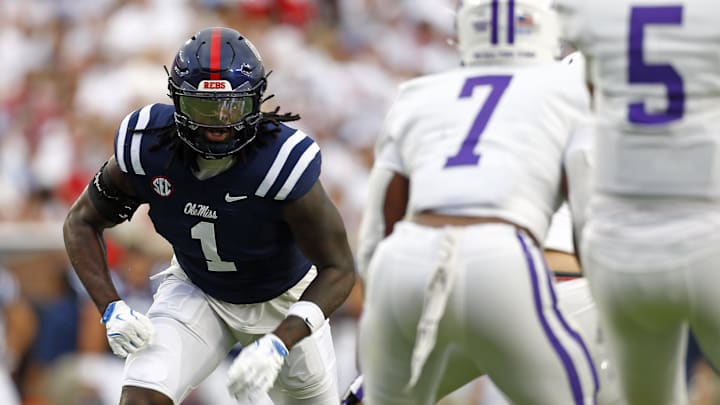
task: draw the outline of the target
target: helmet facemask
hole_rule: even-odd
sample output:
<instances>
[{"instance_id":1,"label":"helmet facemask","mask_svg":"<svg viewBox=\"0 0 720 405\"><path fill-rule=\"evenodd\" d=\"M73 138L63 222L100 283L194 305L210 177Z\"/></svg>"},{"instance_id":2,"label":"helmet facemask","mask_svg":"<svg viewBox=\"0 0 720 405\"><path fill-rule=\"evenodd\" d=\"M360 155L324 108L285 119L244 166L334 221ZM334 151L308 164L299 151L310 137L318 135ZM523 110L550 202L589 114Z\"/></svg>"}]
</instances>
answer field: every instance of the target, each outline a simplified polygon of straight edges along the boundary
<instances>
[{"instance_id":1,"label":"helmet facemask","mask_svg":"<svg viewBox=\"0 0 720 405\"><path fill-rule=\"evenodd\" d=\"M179 137L191 148L206 159L216 159L228 156L237 152L255 139L262 115L260 111L261 98L267 82L263 77L253 88L246 82L234 89L230 90L230 83L225 80L204 80L199 83L199 89L195 88L187 82L183 82L181 86L177 86L173 81L169 79L169 90L176 108L174 115Z\"/></svg>"}]
</instances>

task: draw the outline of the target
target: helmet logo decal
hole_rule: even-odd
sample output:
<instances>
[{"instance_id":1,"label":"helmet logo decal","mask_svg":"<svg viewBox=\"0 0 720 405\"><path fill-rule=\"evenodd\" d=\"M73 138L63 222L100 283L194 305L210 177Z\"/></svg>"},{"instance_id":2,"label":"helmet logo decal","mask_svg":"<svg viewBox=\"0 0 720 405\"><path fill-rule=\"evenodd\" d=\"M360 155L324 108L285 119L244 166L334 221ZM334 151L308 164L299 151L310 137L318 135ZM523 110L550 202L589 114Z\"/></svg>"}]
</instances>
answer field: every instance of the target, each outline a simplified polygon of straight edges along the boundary
<instances>
[{"instance_id":1,"label":"helmet logo decal","mask_svg":"<svg viewBox=\"0 0 720 405\"><path fill-rule=\"evenodd\" d=\"M527 13L517 16L517 32L520 34L529 34L535 31L536 27L536 24L531 13Z\"/></svg>"},{"instance_id":2,"label":"helmet logo decal","mask_svg":"<svg viewBox=\"0 0 720 405\"><path fill-rule=\"evenodd\" d=\"M241 66L241 72L247 75L250 75L252 72L252 66L251 66L247 63L243 63Z\"/></svg>"},{"instance_id":3,"label":"helmet logo decal","mask_svg":"<svg viewBox=\"0 0 720 405\"><path fill-rule=\"evenodd\" d=\"M209 92L218 91L231 91L232 89L230 82L226 80L202 80L199 84L198 90L203 91L211 91Z\"/></svg>"},{"instance_id":4,"label":"helmet logo decal","mask_svg":"<svg viewBox=\"0 0 720 405\"><path fill-rule=\"evenodd\" d=\"M212 30L210 49L210 80L219 80L220 76L221 62L220 53L221 55L221 48L222 28L216 28Z\"/></svg>"},{"instance_id":5,"label":"helmet logo decal","mask_svg":"<svg viewBox=\"0 0 720 405\"><path fill-rule=\"evenodd\" d=\"M162 197L169 197L173 190L173 186L167 178L163 176L156 176L151 181L153 189L156 193Z\"/></svg>"}]
</instances>

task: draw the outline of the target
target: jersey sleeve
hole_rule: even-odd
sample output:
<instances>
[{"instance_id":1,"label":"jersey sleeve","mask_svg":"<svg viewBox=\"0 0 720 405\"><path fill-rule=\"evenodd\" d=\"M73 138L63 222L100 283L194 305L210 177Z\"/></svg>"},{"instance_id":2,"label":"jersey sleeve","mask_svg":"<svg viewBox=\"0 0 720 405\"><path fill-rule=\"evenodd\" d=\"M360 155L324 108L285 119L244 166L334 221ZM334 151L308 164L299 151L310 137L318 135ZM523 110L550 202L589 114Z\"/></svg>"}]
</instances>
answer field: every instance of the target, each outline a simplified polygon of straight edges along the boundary
<instances>
[{"instance_id":1,"label":"jersey sleeve","mask_svg":"<svg viewBox=\"0 0 720 405\"><path fill-rule=\"evenodd\" d=\"M376 155L375 160L375 165L384 169L405 175L405 171L403 167L399 148L394 138L389 138L384 143Z\"/></svg>"},{"instance_id":2,"label":"jersey sleeve","mask_svg":"<svg viewBox=\"0 0 720 405\"><path fill-rule=\"evenodd\" d=\"M376 142L374 151L375 155L374 165L380 168L406 175L406 170L403 164L399 142L403 135L406 116L403 100L403 89L407 86L403 83L400 87L400 92L387 114L380 134Z\"/></svg>"},{"instance_id":3,"label":"jersey sleeve","mask_svg":"<svg viewBox=\"0 0 720 405\"><path fill-rule=\"evenodd\" d=\"M144 136L143 130L147 128L150 121L152 109L155 104L151 104L130 113L122 120L120 126L115 135L114 148L114 152L115 158L119 167L123 172L138 175L145 175L146 173L141 156L141 147Z\"/></svg>"},{"instance_id":4,"label":"jersey sleeve","mask_svg":"<svg viewBox=\"0 0 720 405\"><path fill-rule=\"evenodd\" d=\"M317 143L303 132L299 130L284 140L264 178L256 190L255 196L284 201L291 201L299 199L307 193L318 180L321 172L321 152Z\"/></svg>"}]
</instances>

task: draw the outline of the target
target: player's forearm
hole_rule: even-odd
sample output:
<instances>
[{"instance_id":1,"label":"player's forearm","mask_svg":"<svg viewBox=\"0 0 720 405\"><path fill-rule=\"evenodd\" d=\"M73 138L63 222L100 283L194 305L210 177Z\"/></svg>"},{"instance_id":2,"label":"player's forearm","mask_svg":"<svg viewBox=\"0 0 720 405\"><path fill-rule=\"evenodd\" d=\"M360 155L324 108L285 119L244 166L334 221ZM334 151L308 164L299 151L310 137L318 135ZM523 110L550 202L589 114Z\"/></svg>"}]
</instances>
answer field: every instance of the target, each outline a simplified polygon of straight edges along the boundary
<instances>
[{"instance_id":1,"label":"player's forearm","mask_svg":"<svg viewBox=\"0 0 720 405\"><path fill-rule=\"evenodd\" d=\"M344 268L328 268L319 270L318 275L308 287L303 294L300 299L313 302L321 308L327 318L342 305L349 295L355 282L355 272L353 266L347 266Z\"/></svg>"},{"instance_id":2,"label":"player's forearm","mask_svg":"<svg viewBox=\"0 0 720 405\"><path fill-rule=\"evenodd\" d=\"M81 219L71 212L66 219L63 229L64 240L66 249L70 262L85 288L101 314L110 302L120 299L110 277L106 259L104 241L100 232L95 228Z\"/></svg>"},{"instance_id":3,"label":"player's forearm","mask_svg":"<svg viewBox=\"0 0 720 405\"><path fill-rule=\"evenodd\" d=\"M309 301L317 305L322 311L326 319L339 308L349 295L355 281L355 276L354 267L348 265L347 268L340 269L336 268L327 268L319 271L318 275L308 287L301 297L300 301ZM288 316L277 328L274 333L285 343L288 349L292 348L297 342L310 335L311 331L308 325L300 318L296 316Z\"/></svg>"}]
</instances>

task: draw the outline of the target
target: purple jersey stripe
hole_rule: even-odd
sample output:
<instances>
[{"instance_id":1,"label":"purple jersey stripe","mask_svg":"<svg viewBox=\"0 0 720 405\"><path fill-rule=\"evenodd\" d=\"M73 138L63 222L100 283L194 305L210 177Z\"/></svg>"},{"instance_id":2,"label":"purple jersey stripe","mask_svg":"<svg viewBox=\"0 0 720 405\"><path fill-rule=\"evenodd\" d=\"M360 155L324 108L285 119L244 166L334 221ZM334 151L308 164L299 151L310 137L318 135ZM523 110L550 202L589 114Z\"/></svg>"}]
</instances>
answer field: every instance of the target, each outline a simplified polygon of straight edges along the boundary
<instances>
[{"instance_id":1,"label":"purple jersey stripe","mask_svg":"<svg viewBox=\"0 0 720 405\"><path fill-rule=\"evenodd\" d=\"M491 43L495 46L498 42L498 0L492 0L491 7Z\"/></svg>"},{"instance_id":2,"label":"purple jersey stripe","mask_svg":"<svg viewBox=\"0 0 720 405\"><path fill-rule=\"evenodd\" d=\"M515 24L515 0L508 0L508 21L507 40L508 44L514 44Z\"/></svg>"},{"instance_id":3,"label":"purple jersey stripe","mask_svg":"<svg viewBox=\"0 0 720 405\"><path fill-rule=\"evenodd\" d=\"M553 332L544 314L541 294L540 289L540 282L538 279L537 269L527 244L524 239L522 234L519 230L516 234L524 253L527 262L533 289L533 295L536 312L542 327L551 344L563 363L567 375L569 380L575 405L583 405L584 402L581 384L577 371L569 355L560 342L558 338Z\"/></svg>"},{"instance_id":4,"label":"purple jersey stripe","mask_svg":"<svg viewBox=\"0 0 720 405\"><path fill-rule=\"evenodd\" d=\"M593 377L594 389L593 403L597 405L597 396L599 389L599 379L597 373L597 371L589 351L582 337L573 329L570 326L560 312L557 305L556 291L552 287L552 279L553 275L548 269L547 263L543 260L543 265L547 275L547 279L546 281L552 298L553 308L556 315L563 327L572 338L576 341L583 351L584 354L587 361Z\"/></svg>"}]
</instances>

